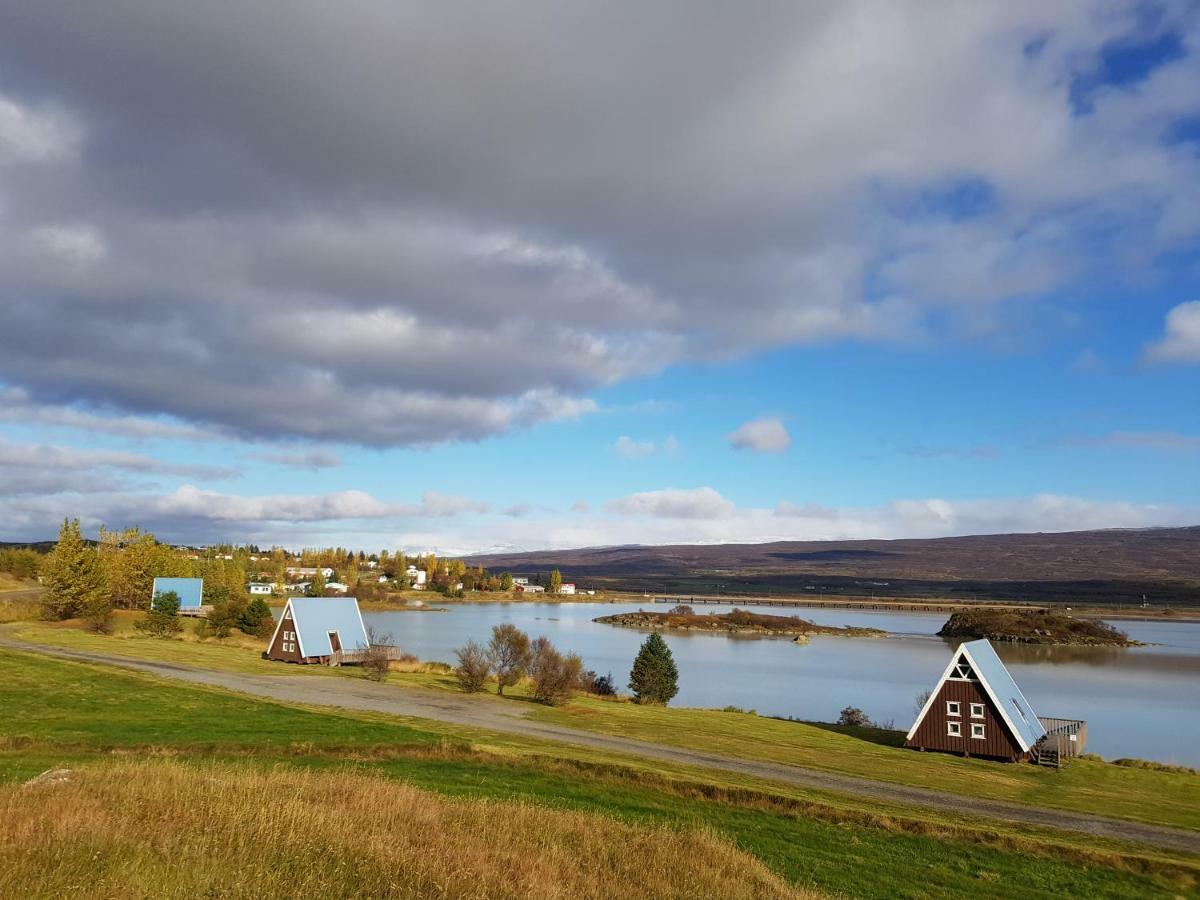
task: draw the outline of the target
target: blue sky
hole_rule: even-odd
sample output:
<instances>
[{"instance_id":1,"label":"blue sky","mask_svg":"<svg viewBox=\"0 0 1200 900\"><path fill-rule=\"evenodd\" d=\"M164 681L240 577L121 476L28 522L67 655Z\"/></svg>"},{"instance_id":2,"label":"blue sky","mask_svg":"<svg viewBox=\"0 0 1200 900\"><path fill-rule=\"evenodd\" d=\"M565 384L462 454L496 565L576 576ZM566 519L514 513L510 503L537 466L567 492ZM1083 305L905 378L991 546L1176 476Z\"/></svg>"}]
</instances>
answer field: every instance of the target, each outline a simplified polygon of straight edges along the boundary
<instances>
[{"instance_id":1,"label":"blue sky","mask_svg":"<svg viewBox=\"0 0 1200 900\"><path fill-rule=\"evenodd\" d=\"M423 12L366 3L297 5L295 33L281 36L265 10L220 17L197 8L158 18L151 4L94 20L46 6L0 19L0 281L0 493L7 511L0 540L51 538L63 516L81 516L86 527L140 525L174 541L238 540L451 552L608 544L894 537L1200 523L1200 12L1195 4L1014 4L933 14L925 5L862 3L808 11L785 5L715 12L681 35L670 12L605 4L499 18L485 3L473 11L481 31Z\"/></svg>"}]
</instances>

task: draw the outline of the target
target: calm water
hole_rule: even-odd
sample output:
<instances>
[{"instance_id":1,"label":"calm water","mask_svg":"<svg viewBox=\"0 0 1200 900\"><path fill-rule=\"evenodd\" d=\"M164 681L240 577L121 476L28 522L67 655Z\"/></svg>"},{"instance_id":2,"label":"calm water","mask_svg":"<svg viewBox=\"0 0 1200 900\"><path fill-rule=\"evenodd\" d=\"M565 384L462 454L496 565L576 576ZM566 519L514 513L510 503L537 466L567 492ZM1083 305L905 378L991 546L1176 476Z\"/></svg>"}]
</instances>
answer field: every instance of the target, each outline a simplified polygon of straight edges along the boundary
<instances>
[{"instance_id":1,"label":"calm water","mask_svg":"<svg viewBox=\"0 0 1200 900\"><path fill-rule=\"evenodd\" d=\"M915 696L933 686L949 659L950 644L935 636L946 616L797 607L795 613L821 624L866 626L884 629L893 635L885 639L815 638L807 645L794 645L788 639L735 637L694 634L665 634L681 673L677 705L708 707L737 706L766 714L832 722L845 705L860 707L876 720L907 728L913 719ZM1132 649L1001 646L997 650L1040 715L1079 718L1089 721L1089 750L1110 758L1131 756L1200 767L1200 623L1155 622L1115 622L1133 638L1155 645ZM644 635L635 630L593 623L594 617L641 608L665 608L651 604L576 604L456 604L445 612L366 612L364 620L422 659L453 662L455 649L471 639L486 643L492 625L509 621L534 636L546 634L560 649L581 653L588 668L611 673L623 691L632 661ZM730 607L704 606L704 612L726 612Z\"/></svg>"}]
</instances>

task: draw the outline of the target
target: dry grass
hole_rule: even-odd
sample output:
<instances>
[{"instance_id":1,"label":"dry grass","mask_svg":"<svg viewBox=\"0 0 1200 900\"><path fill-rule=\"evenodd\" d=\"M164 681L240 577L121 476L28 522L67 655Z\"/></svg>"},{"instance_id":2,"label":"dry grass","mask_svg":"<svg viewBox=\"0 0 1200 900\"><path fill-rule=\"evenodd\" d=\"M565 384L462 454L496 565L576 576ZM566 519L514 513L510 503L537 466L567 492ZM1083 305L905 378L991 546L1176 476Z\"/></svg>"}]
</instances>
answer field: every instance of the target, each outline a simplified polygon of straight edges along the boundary
<instances>
[{"instance_id":1,"label":"dry grass","mask_svg":"<svg viewBox=\"0 0 1200 900\"><path fill-rule=\"evenodd\" d=\"M37 601L30 596L22 594L15 597L5 595L0 592L0 623L8 623L33 620L39 615L39 607Z\"/></svg>"},{"instance_id":2,"label":"dry grass","mask_svg":"<svg viewBox=\"0 0 1200 900\"><path fill-rule=\"evenodd\" d=\"M720 896L725 898L802 897L757 860L710 833L622 823L599 815L553 810L512 801L454 800L391 781L346 773L313 773L282 767L269 771L226 765L188 765L167 761L145 761L79 769L67 782L0 790L0 897L290 897L312 894L337 897L564 898Z\"/></svg>"}]
</instances>

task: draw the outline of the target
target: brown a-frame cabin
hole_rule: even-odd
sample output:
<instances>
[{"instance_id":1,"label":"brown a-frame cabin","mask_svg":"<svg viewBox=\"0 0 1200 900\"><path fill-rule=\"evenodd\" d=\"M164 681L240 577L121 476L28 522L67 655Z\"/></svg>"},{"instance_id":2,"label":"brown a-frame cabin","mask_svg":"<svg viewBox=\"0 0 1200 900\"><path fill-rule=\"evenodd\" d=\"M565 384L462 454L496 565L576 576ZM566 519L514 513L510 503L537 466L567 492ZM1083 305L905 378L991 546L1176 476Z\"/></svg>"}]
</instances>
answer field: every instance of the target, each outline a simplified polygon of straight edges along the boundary
<instances>
[{"instance_id":1,"label":"brown a-frame cabin","mask_svg":"<svg viewBox=\"0 0 1200 900\"><path fill-rule=\"evenodd\" d=\"M988 640L977 640L961 644L953 653L949 664L918 715L906 738L905 746L920 750L934 750L1015 762L1025 759L1056 764L1063 758L1082 753L1086 735L1086 723L1075 720L1038 718Z\"/></svg>"}]
</instances>

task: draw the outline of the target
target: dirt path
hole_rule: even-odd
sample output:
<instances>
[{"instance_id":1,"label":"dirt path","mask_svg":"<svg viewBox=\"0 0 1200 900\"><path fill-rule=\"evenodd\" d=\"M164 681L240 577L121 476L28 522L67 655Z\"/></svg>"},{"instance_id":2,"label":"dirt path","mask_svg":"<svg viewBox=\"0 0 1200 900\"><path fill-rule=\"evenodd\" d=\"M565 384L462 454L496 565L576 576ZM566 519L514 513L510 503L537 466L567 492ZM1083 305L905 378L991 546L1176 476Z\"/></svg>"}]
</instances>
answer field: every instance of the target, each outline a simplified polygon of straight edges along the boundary
<instances>
[{"instance_id":1,"label":"dirt path","mask_svg":"<svg viewBox=\"0 0 1200 900\"><path fill-rule=\"evenodd\" d=\"M87 662L120 666L186 682L217 687L284 702L377 712L429 719L682 764L732 772L810 788L835 791L885 801L1089 833L1093 835L1139 842L1165 849L1200 853L1200 832L1119 820L1068 811L978 798L802 768L796 766L731 757L621 737L604 735L530 721L518 705L499 705L452 694L418 689L403 689L357 680L295 676L258 676L201 669L153 661L135 660L114 655L41 646L0 637L0 646Z\"/></svg>"}]
</instances>

